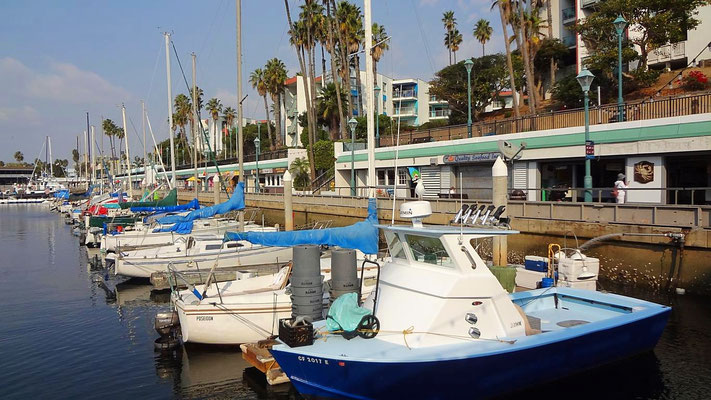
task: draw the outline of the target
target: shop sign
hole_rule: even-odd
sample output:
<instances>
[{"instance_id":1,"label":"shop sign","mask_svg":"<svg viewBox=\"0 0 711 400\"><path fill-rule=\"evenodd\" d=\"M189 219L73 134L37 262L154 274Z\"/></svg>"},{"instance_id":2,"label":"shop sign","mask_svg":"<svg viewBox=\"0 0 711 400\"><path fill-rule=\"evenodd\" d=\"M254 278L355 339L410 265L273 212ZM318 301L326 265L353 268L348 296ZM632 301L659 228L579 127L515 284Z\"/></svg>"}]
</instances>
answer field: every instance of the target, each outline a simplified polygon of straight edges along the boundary
<instances>
[{"instance_id":1,"label":"shop sign","mask_svg":"<svg viewBox=\"0 0 711 400\"><path fill-rule=\"evenodd\" d=\"M260 169L259 172L262 173L266 174L273 173L274 171L274 169L270 168L263 168L265 169Z\"/></svg>"},{"instance_id":2,"label":"shop sign","mask_svg":"<svg viewBox=\"0 0 711 400\"><path fill-rule=\"evenodd\" d=\"M587 140L585 144L585 151L586 159L594 159L595 157L595 149L594 142L590 140Z\"/></svg>"},{"instance_id":3,"label":"shop sign","mask_svg":"<svg viewBox=\"0 0 711 400\"><path fill-rule=\"evenodd\" d=\"M275 168L274 171L274 173L282 173L286 172L286 168Z\"/></svg>"},{"instance_id":4,"label":"shop sign","mask_svg":"<svg viewBox=\"0 0 711 400\"><path fill-rule=\"evenodd\" d=\"M492 152L488 153L466 154L451 155L447 155L443 156L443 163L448 164L469 163L490 162L494 162L499 155L499 152Z\"/></svg>"}]
</instances>

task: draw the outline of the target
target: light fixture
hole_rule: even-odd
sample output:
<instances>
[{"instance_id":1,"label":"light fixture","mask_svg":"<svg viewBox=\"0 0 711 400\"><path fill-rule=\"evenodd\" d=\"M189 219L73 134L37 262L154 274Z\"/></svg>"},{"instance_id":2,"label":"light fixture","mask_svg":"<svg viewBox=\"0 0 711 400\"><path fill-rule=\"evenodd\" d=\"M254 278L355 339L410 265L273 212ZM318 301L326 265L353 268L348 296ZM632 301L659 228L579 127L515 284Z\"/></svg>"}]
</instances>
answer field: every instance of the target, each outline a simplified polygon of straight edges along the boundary
<instances>
[{"instance_id":1,"label":"light fixture","mask_svg":"<svg viewBox=\"0 0 711 400\"><path fill-rule=\"evenodd\" d=\"M473 66L473 62L471 59L467 59L464 63L464 65L468 73L472 70Z\"/></svg>"},{"instance_id":2,"label":"light fixture","mask_svg":"<svg viewBox=\"0 0 711 400\"><path fill-rule=\"evenodd\" d=\"M352 132L354 132L358 123L356 119L355 118L351 118L348 122L348 124Z\"/></svg>"},{"instance_id":3,"label":"light fixture","mask_svg":"<svg viewBox=\"0 0 711 400\"><path fill-rule=\"evenodd\" d=\"M613 25L614 25L618 35L621 35L624 31L627 26L627 21L620 15L613 21Z\"/></svg>"},{"instance_id":4,"label":"light fixture","mask_svg":"<svg viewBox=\"0 0 711 400\"><path fill-rule=\"evenodd\" d=\"M584 92L589 92L592 82L595 77L587 68L584 68L577 76L576 78L581 87Z\"/></svg>"}]
</instances>

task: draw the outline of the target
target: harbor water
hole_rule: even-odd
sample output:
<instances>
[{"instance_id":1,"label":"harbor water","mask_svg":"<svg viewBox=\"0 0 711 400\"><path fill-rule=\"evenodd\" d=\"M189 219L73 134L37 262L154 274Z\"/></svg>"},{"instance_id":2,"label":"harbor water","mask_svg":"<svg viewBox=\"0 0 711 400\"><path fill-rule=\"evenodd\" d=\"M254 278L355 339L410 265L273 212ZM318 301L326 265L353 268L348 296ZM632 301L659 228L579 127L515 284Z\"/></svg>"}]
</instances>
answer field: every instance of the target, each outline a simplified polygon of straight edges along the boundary
<instances>
[{"instance_id":1,"label":"harbor water","mask_svg":"<svg viewBox=\"0 0 711 400\"><path fill-rule=\"evenodd\" d=\"M148 282L125 280L91 268L88 258L97 253L79 246L79 242L62 218L43 205L0 206L0 380L0 399L54 398L89 399L138 398L142 399L183 398L296 399L301 398L289 384L269 387L261 375L243 360L237 347L189 347L167 354L154 353L153 343L157 336L153 328L153 316L169 309L169 293L151 291ZM616 282L603 285L610 291L670 305L673 309L668 325L655 351L508 396L514 398L581 399L703 399L711 397L711 304L707 297L671 296L657 292L643 292ZM553 380L543 369L540 373L542 382ZM459 399L476 398L476 393L462 393Z\"/></svg>"}]
</instances>

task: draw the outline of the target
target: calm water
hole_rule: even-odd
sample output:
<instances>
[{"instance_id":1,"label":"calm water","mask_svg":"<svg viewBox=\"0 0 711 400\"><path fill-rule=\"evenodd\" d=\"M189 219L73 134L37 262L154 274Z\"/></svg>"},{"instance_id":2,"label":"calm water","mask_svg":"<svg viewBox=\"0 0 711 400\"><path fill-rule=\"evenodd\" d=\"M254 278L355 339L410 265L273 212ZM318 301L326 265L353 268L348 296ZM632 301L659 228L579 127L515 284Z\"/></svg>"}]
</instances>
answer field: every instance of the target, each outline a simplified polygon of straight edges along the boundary
<instances>
[{"instance_id":1,"label":"calm water","mask_svg":"<svg viewBox=\"0 0 711 400\"><path fill-rule=\"evenodd\" d=\"M153 329L154 313L168 309L168 294L152 293L148 285L137 282L119 280L88 270L86 250L78 246L78 240L59 216L38 205L0 206L0 399L52 398L186 398L290 399L299 397L290 386L268 387L261 376L245 364L239 352L229 348L190 347L169 355L160 355L153 352L153 342L157 335ZM658 346L652 353L532 389L510 398L545 396L554 399L574 398L621 399L711 399L711 303L708 298L672 297L636 292L629 288L617 287L613 291L672 305L673 310L669 324ZM468 398L464 393L457 398Z\"/></svg>"}]
</instances>

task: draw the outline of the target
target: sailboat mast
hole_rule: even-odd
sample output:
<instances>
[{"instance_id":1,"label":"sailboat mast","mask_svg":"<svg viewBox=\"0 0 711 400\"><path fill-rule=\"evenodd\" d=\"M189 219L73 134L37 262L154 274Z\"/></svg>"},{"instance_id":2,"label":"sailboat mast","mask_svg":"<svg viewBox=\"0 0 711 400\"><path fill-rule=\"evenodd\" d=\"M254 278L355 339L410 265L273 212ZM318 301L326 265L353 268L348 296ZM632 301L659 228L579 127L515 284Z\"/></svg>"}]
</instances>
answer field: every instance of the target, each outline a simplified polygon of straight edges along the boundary
<instances>
[{"instance_id":1,"label":"sailboat mast","mask_svg":"<svg viewBox=\"0 0 711 400\"><path fill-rule=\"evenodd\" d=\"M198 149L197 142L198 138L197 131L197 125L199 117L197 109L198 97L196 83L196 57L195 53L192 53L192 102L193 122L192 126L193 146L194 177L195 181L194 180L195 197L198 198L198 168L197 153Z\"/></svg>"},{"instance_id":2,"label":"sailboat mast","mask_svg":"<svg viewBox=\"0 0 711 400\"><path fill-rule=\"evenodd\" d=\"M167 79L168 112L169 137L170 145L171 167L171 174L172 186L176 185L176 172L175 167L176 167L174 138L173 123L172 95L171 80L170 57L170 51L169 47L170 43L170 33L166 32L164 33L165 39L166 69Z\"/></svg>"},{"instance_id":3,"label":"sailboat mast","mask_svg":"<svg viewBox=\"0 0 711 400\"><path fill-rule=\"evenodd\" d=\"M245 182L243 160L243 127L242 88L242 61L241 44L242 40L241 33L241 0L236 0L236 19L237 39L236 43L237 57L237 90L238 112L238 143L237 147L238 151L239 167L239 182ZM244 211L239 211L239 227L240 231L244 231Z\"/></svg>"},{"instance_id":4,"label":"sailboat mast","mask_svg":"<svg viewBox=\"0 0 711 400\"><path fill-rule=\"evenodd\" d=\"M91 156L91 183L94 184L96 180L96 162L95 164L96 151L92 152L91 149L95 144L95 128L92 124L91 128L91 132L90 143L89 147Z\"/></svg>"},{"instance_id":5,"label":"sailboat mast","mask_svg":"<svg viewBox=\"0 0 711 400\"><path fill-rule=\"evenodd\" d=\"M86 164L87 162L87 181L90 178L89 161L91 158L91 145L92 147L90 136L89 138L90 132L89 112L86 112L86 125L87 129L85 134L86 136L86 140L88 143L88 145L86 149L87 153ZM89 184L90 183L87 183L87 189ZM93 167L91 169L93 172Z\"/></svg>"},{"instance_id":6,"label":"sailboat mast","mask_svg":"<svg viewBox=\"0 0 711 400\"><path fill-rule=\"evenodd\" d=\"M374 145L375 147L374 124L375 110L374 85L372 47L372 15L371 0L364 0L365 38L366 78L366 98L367 120L367 143L368 165L368 171L367 184L369 188L369 197L374 197L376 183L374 162L375 156Z\"/></svg>"},{"instance_id":7,"label":"sailboat mast","mask_svg":"<svg viewBox=\"0 0 711 400\"><path fill-rule=\"evenodd\" d=\"M145 103L142 99L141 103L142 111L142 123L143 145L143 167L145 187L148 185L147 165L147 161L146 138L145 115Z\"/></svg>"},{"instance_id":8,"label":"sailboat mast","mask_svg":"<svg viewBox=\"0 0 711 400\"><path fill-rule=\"evenodd\" d=\"M53 171L53 161L51 149L51 137L49 136L47 136L48 143L49 159L50 176L49 177L50 179L54 176Z\"/></svg>"},{"instance_id":9,"label":"sailboat mast","mask_svg":"<svg viewBox=\"0 0 711 400\"><path fill-rule=\"evenodd\" d=\"M132 200L133 196L131 168L131 162L129 150L129 136L127 131L125 107L122 103L122 117L125 143L126 161L128 173L128 182L129 196Z\"/></svg>"}]
</instances>

